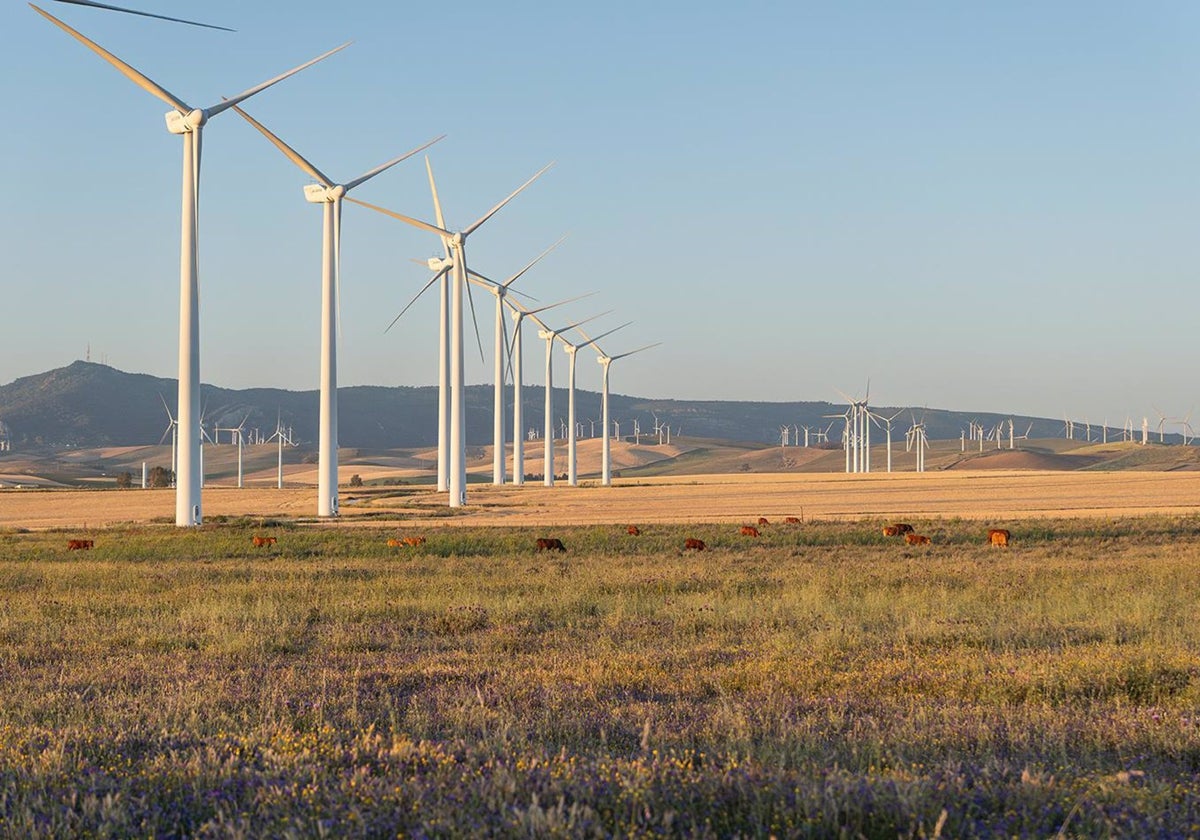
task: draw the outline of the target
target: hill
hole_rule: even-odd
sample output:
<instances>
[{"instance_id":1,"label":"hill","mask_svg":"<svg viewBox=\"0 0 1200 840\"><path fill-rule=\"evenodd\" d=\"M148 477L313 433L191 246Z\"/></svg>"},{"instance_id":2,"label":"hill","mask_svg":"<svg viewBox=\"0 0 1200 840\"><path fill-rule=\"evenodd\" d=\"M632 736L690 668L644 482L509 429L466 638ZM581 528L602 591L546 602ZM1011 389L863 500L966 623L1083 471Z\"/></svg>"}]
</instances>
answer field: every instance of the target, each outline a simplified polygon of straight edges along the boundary
<instances>
[{"instance_id":1,"label":"hill","mask_svg":"<svg viewBox=\"0 0 1200 840\"><path fill-rule=\"evenodd\" d=\"M77 361L68 366L19 379L0 387L0 424L15 450L38 451L156 444L170 433L164 402L175 412L176 380L121 371L103 364ZM621 436L639 444L654 440L655 417L670 428L670 436L762 445L780 442L782 425L792 429L789 450L797 451L806 426L810 431L810 443L817 444L816 431L828 430L829 441L838 442L845 406L822 401L769 402L659 399L615 394L610 395L611 417L620 424ZM339 434L341 446L378 450L426 447L436 444L436 387L353 386L339 389ZM263 388L235 390L204 383L200 388L206 428L231 428L245 422L245 428L269 436L279 422L293 428L295 441L308 445L318 437L318 392ZM1011 416L996 413L881 406L875 410L889 416L901 412L896 437L916 417L925 419L928 438L958 441L962 430L973 420L990 429ZM466 388L467 442L473 447L492 443L492 386L473 385ZM600 393L577 389L577 414L585 438L599 433ZM1062 437L1062 421L1013 415L1016 429L1029 429L1029 438ZM543 386L526 384L524 406L527 427L540 433L543 427ZM567 391L556 388L553 395L560 426L566 413ZM642 433L634 438L635 420ZM882 442L883 433L877 430L876 442ZM511 387L506 397L511 412Z\"/></svg>"}]
</instances>

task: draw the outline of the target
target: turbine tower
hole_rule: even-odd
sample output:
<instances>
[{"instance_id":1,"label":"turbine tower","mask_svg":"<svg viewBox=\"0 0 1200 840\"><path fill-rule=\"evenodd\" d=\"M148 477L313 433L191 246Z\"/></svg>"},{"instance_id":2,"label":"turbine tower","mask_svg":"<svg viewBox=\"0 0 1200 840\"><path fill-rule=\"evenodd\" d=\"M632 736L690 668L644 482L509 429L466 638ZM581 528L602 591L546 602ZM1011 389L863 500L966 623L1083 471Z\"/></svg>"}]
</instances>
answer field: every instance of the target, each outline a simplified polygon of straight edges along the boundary
<instances>
[{"instance_id":1,"label":"turbine tower","mask_svg":"<svg viewBox=\"0 0 1200 840\"><path fill-rule=\"evenodd\" d=\"M233 109L302 171L318 183L304 186L305 200L323 207L322 265L320 339L320 372L318 486L317 514L320 518L338 515L338 453L337 354L340 325L340 259L342 200L349 192L381 173L443 139L444 135L390 160L347 182L339 183L328 177L276 135L236 105Z\"/></svg>"},{"instance_id":2,"label":"turbine tower","mask_svg":"<svg viewBox=\"0 0 1200 840\"><path fill-rule=\"evenodd\" d=\"M179 451L176 487L176 525L180 527L198 526L202 521L201 434L199 404L199 277L198 216L202 129L209 120L250 97L344 48L345 44L280 75L206 108L194 108L155 82L47 12L34 5L35 11L93 51L134 83L172 108L166 115L167 131L181 136L183 142L180 283L180 314L177 418L184 442Z\"/></svg>"},{"instance_id":3,"label":"turbine tower","mask_svg":"<svg viewBox=\"0 0 1200 840\"><path fill-rule=\"evenodd\" d=\"M460 507L466 504L465 386L463 350L463 300L468 274L465 246L467 238L504 206L550 168L551 163L539 171L475 222L460 231L453 232L440 225L433 225L393 211L352 198L348 200L439 236L452 256L454 277L450 303L450 364L449 473L448 477L449 507Z\"/></svg>"}]
</instances>

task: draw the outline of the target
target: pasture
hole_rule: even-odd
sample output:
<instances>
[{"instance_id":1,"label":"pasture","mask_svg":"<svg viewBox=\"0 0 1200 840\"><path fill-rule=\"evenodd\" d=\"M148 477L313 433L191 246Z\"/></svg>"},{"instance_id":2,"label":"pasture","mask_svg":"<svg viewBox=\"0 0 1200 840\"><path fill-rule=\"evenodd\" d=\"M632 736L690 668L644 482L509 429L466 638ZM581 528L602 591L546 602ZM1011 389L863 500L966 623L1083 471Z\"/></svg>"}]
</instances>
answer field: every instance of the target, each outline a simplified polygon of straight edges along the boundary
<instances>
[{"instance_id":1,"label":"pasture","mask_svg":"<svg viewBox=\"0 0 1200 840\"><path fill-rule=\"evenodd\" d=\"M639 536L613 524L433 527L420 545L388 546L415 531L358 517L357 527L308 527L289 520L232 519L196 530L141 524L82 530L0 531L0 834L7 836L647 836L911 837L1194 836L1200 832L1199 518L1189 514L1010 521L1011 548L991 548L984 523L956 517L906 517L933 544L915 547L882 535L883 517L784 524L766 510L760 538L741 537L735 520L670 525L641 519ZM567 551L537 553L537 537L561 538ZM93 538L92 550L67 551L67 539ZM683 552L686 537L704 539L707 551Z\"/></svg>"}]
</instances>

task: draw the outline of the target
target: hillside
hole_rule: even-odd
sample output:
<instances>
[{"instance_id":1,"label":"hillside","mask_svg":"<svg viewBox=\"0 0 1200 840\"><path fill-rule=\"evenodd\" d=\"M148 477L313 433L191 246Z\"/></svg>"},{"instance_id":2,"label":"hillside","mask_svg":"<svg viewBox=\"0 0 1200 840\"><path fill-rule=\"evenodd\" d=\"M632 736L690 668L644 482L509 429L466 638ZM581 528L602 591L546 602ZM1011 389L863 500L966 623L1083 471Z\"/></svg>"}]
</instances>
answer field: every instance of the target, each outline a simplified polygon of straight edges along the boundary
<instances>
[{"instance_id":1,"label":"hillside","mask_svg":"<svg viewBox=\"0 0 1200 840\"><path fill-rule=\"evenodd\" d=\"M19 379L0 387L0 419L16 450L34 451L157 444L169 429L164 402L175 412L176 380L124 372L102 364L77 361L68 366ZM615 394L610 395L611 417L620 424L621 436L632 440L635 419L642 432L636 443L658 442L653 433L656 417L671 428L671 436L757 444L779 444L781 426L811 429L810 443L816 444L815 431L828 429L829 441L838 442L845 406L822 401L767 402L657 399ZM368 449L417 448L436 444L436 387L354 386L339 389L339 433L341 446ZM206 428L232 428L245 421L246 430L259 430L265 439L275 429L277 420L293 428L296 441L307 446L317 438L318 392L265 388L232 390L205 383L200 389ZM957 440L972 419L989 428L1009 416L995 413L880 406L875 409L886 416L902 412L894 433L900 440L912 417L924 418L929 439ZM466 390L467 441L470 446L487 446L492 440L492 386L471 384ZM577 389L577 414L587 438L600 423L600 393ZM543 429L543 387L527 384L523 392L527 428ZM1061 420L1014 416L1017 429L1030 428L1030 438L1062 437ZM567 391L556 387L553 394L558 426L567 412ZM788 451L803 450L794 439ZM882 442L884 432L875 430L875 441ZM511 413L511 390L505 396Z\"/></svg>"}]
</instances>

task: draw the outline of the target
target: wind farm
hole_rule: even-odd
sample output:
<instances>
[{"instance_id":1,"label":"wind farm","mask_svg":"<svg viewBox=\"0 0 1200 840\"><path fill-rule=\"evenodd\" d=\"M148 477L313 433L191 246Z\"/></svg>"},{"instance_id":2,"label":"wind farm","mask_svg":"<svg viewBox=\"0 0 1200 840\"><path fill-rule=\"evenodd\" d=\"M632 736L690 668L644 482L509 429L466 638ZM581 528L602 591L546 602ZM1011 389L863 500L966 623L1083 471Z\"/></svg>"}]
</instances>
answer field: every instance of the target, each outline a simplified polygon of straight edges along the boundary
<instances>
[{"instance_id":1,"label":"wind farm","mask_svg":"<svg viewBox=\"0 0 1200 840\"><path fill-rule=\"evenodd\" d=\"M505 6L312 5L41 0L4 9L8 187L0 283L0 589L0 835L178 836L1195 837L1200 803L1195 563L1200 562L1200 445L1192 425L1196 239L1194 76L1200 11L1187 6L928 9L874 4L530 8ZM110 68L169 108L163 124Z\"/></svg>"}]
</instances>

